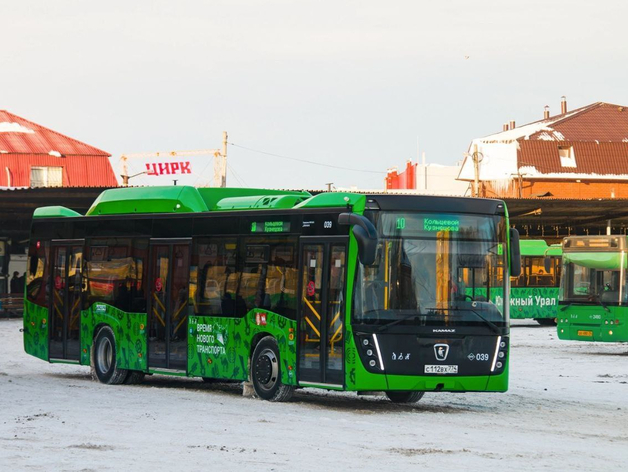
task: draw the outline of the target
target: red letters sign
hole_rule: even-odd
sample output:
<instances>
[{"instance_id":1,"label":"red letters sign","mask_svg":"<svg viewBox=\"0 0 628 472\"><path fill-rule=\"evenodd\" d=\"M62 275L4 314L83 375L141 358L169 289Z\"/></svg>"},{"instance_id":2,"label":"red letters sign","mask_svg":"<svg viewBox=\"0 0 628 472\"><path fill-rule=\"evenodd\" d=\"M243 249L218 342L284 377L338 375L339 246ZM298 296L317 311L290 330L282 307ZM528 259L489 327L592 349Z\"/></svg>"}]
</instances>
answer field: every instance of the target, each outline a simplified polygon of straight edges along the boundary
<instances>
[{"instance_id":1,"label":"red letters sign","mask_svg":"<svg viewBox=\"0 0 628 472\"><path fill-rule=\"evenodd\" d=\"M311 297L312 296L314 296L315 292L315 285L314 281L310 281L307 286L307 295Z\"/></svg>"},{"instance_id":2,"label":"red letters sign","mask_svg":"<svg viewBox=\"0 0 628 472\"><path fill-rule=\"evenodd\" d=\"M191 174L191 164L188 160L187 162L175 162L153 163L145 163L147 175L151 175L155 176L164 175Z\"/></svg>"},{"instance_id":3,"label":"red letters sign","mask_svg":"<svg viewBox=\"0 0 628 472\"><path fill-rule=\"evenodd\" d=\"M160 293L163 288L163 286L161 278L158 277L155 281L155 291Z\"/></svg>"}]
</instances>

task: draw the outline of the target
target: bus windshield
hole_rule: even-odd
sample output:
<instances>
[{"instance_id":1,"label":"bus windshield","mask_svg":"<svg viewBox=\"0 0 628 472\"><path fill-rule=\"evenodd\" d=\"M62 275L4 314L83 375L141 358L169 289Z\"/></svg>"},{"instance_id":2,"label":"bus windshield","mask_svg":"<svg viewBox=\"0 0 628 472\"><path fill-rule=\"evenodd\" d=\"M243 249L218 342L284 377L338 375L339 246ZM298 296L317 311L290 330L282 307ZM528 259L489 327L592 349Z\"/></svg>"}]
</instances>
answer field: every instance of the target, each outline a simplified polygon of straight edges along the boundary
<instances>
[{"instance_id":1,"label":"bus windshield","mask_svg":"<svg viewBox=\"0 0 628 472\"><path fill-rule=\"evenodd\" d=\"M561 303L617 304L625 305L628 300L628 287L626 287L626 253L597 252L599 253L567 253L564 257L564 263L560 297Z\"/></svg>"},{"instance_id":2,"label":"bus windshield","mask_svg":"<svg viewBox=\"0 0 628 472\"><path fill-rule=\"evenodd\" d=\"M484 325L504 327L508 322L505 308L508 296L506 271L507 263L507 231L504 218L499 216L456 214L447 215L426 213L386 212L366 213L374 223L379 233L380 243L376 262L371 266L358 265L353 314L354 322L370 324L441 325Z\"/></svg>"}]
</instances>

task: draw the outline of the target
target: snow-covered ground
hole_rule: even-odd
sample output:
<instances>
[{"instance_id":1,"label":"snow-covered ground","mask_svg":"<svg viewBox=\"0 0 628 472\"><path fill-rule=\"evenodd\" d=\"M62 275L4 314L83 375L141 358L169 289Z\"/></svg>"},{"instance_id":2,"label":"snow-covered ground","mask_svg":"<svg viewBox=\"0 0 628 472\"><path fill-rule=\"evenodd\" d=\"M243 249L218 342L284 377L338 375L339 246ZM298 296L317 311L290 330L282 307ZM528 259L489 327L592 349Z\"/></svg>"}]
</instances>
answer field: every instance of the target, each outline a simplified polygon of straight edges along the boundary
<instances>
[{"instance_id":1,"label":"snow-covered ground","mask_svg":"<svg viewBox=\"0 0 628 472\"><path fill-rule=\"evenodd\" d=\"M29 470L35 471L172 470L180 471L213 470L336 470L387 471L410 470L494 470L499 467L515 470L628 470L628 345L558 341L554 328L541 327L532 322L515 320L512 332L510 392L503 394L479 393L462 394L430 393L414 406L393 405L381 397L359 397L350 393L329 393L317 390L300 390L289 403L277 404L241 396L241 386L230 384L209 385L197 380L154 376L137 386L106 386L93 381L88 368L57 364L51 365L23 353L19 320L0 319L0 471Z\"/></svg>"}]
</instances>

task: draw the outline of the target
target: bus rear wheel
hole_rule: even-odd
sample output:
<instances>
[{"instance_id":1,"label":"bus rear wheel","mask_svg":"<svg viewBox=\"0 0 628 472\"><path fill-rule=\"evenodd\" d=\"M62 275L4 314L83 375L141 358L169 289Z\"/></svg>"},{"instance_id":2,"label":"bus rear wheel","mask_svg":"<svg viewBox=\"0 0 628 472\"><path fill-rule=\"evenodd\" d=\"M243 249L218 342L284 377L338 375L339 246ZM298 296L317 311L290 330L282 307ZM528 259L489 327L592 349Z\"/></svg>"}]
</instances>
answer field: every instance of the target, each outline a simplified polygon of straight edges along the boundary
<instances>
[{"instance_id":1,"label":"bus rear wheel","mask_svg":"<svg viewBox=\"0 0 628 472\"><path fill-rule=\"evenodd\" d=\"M544 326L556 326L557 322L556 318L536 318L535 320L539 325Z\"/></svg>"},{"instance_id":2,"label":"bus rear wheel","mask_svg":"<svg viewBox=\"0 0 628 472\"><path fill-rule=\"evenodd\" d=\"M116 352L115 337L113 331L108 325L99 330L93 345L93 350L92 354L93 365L96 376L100 382L107 384L122 384L126 379L128 375L128 370L116 368Z\"/></svg>"},{"instance_id":3,"label":"bus rear wheel","mask_svg":"<svg viewBox=\"0 0 628 472\"><path fill-rule=\"evenodd\" d=\"M280 359L276 340L271 336L265 336L257 345L254 350L251 362L251 376L255 392L260 398L271 401L278 402L289 400L292 397L295 387L281 384L281 374Z\"/></svg>"},{"instance_id":4,"label":"bus rear wheel","mask_svg":"<svg viewBox=\"0 0 628 472\"><path fill-rule=\"evenodd\" d=\"M386 395L391 402L396 403L415 403L419 401L423 397L425 392L419 391L386 391Z\"/></svg>"}]
</instances>

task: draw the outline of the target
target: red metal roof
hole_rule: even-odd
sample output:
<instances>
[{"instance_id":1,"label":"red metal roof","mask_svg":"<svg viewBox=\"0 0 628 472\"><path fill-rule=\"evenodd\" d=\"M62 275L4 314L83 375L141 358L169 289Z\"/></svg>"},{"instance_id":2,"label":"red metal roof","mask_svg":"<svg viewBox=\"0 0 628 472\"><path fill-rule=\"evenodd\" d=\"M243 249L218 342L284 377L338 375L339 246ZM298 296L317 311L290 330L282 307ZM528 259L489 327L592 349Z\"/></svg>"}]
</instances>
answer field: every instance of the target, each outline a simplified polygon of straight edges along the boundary
<instances>
[{"instance_id":1,"label":"red metal roof","mask_svg":"<svg viewBox=\"0 0 628 472\"><path fill-rule=\"evenodd\" d=\"M628 171L628 142L583 142L520 140L518 154L518 167L534 166L542 174L556 173L573 174L626 175ZM562 167L558 150L559 146L572 147L575 159L576 167Z\"/></svg>"},{"instance_id":2,"label":"red metal roof","mask_svg":"<svg viewBox=\"0 0 628 472\"><path fill-rule=\"evenodd\" d=\"M534 166L540 174L588 174L625 176L628 172L628 107L601 102L598 102L543 121L548 124L542 129L528 136L523 136L517 139L519 146L517 154L518 167ZM575 167L563 166L559 156L559 147L571 147L575 158Z\"/></svg>"},{"instance_id":3,"label":"red metal roof","mask_svg":"<svg viewBox=\"0 0 628 472\"><path fill-rule=\"evenodd\" d=\"M29 187L34 184L31 180L34 167L53 168L61 168L62 187L86 187L91 186L114 187L119 186L109 160L110 154L101 150L22 118L6 111L0 110L0 187Z\"/></svg>"},{"instance_id":4,"label":"red metal roof","mask_svg":"<svg viewBox=\"0 0 628 472\"><path fill-rule=\"evenodd\" d=\"M53 151L65 156L78 155L110 157L109 153L96 148L27 120L4 110L0 110L0 153L32 154L48 154Z\"/></svg>"},{"instance_id":5,"label":"red metal roof","mask_svg":"<svg viewBox=\"0 0 628 472\"><path fill-rule=\"evenodd\" d=\"M610 142L628 142L628 107L601 102L598 102L569 112L566 118L560 120L560 116L549 118L553 122L550 126L556 131L563 135L565 141L587 141ZM543 130L529 136L530 140L542 139Z\"/></svg>"}]
</instances>

